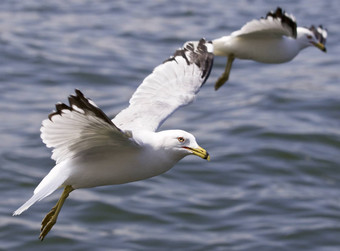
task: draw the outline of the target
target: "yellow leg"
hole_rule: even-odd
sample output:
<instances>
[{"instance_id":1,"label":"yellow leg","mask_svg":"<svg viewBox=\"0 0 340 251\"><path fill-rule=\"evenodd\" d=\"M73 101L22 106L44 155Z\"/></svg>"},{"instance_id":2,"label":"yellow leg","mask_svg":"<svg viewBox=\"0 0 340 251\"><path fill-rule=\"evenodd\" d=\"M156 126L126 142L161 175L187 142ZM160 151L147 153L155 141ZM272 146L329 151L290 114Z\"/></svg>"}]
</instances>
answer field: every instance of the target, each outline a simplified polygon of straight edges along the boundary
<instances>
[{"instance_id":1,"label":"yellow leg","mask_svg":"<svg viewBox=\"0 0 340 251\"><path fill-rule=\"evenodd\" d=\"M70 187L69 185L65 187L63 192L57 203L44 218L42 222L41 231L39 238L42 241L51 229L56 222L60 211L66 199L69 195L69 193L73 191L74 190L71 185Z\"/></svg>"},{"instance_id":2,"label":"yellow leg","mask_svg":"<svg viewBox=\"0 0 340 251\"><path fill-rule=\"evenodd\" d=\"M230 72L232 65L233 62L235 58L232 54L228 56L228 58L224 73L221 75L215 84L215 90L217 90L228 80Z\"/></svg>"}]
</instances>

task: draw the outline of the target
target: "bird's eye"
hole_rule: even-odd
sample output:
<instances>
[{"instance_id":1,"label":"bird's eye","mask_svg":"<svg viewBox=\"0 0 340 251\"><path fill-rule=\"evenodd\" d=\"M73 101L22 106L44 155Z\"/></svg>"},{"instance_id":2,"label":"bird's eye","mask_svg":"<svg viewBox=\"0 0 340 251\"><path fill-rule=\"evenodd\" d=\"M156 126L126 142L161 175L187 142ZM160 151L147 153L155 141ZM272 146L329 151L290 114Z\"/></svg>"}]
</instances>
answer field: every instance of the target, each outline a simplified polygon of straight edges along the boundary
<instances>
[{"instance_id":1,"label":"bird's eye","mask_svg":"<svg viewBox=\"0 0 340 251\"><path fill-rule=\"evenodd\" d=\"M180 143L182 143L186 140L182 137L179 137L177 138Z\"/></svg>"},{"instance_id":2,"label":"bird's eye","mask_svg":"<svg viewBox=\"0 0 340 251\"><path fill-rule=\"evenodd\" d=\"M309 39L312 39L312 36L311 35L307 35L308 40Z\"/></svg>"}]
</instances>

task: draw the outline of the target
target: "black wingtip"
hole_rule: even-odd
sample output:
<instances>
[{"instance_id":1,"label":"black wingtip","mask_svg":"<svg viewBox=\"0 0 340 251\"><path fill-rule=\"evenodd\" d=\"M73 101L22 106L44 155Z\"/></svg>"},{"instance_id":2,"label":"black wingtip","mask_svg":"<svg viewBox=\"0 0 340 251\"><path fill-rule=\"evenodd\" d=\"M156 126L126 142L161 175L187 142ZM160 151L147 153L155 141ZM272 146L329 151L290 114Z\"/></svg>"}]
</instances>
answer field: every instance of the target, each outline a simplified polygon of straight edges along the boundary
<instances>
[{"instance_id":1,"label":"black wingtip","mask_svg":"<svg viewBox=\"0 0 340 251\"><path fill-rule=\"evenodd\" d=\"M48 119L52 121L52 117L56 115L61 115L62 111L63 110L65 109L70 110L70 106L69 108L66 104L62 103L58 103L55 105L56 109L55 112L53 112L48 115Z\"/></svg>"},{"instance_id":2,"label":"black wingtip","mask_svg":"<svg viewBox=\"0 0 340 251\"><path fill-rule=\"evenodd\" d=\"M213 52L213 46L211 41L207 41L203 38L201 39L200 39L198 43L196 42L187 42L183 48L177 50L172 57L171 57L165 61L164 62L175 60L177 56L179 56L183 57L188 65L195 63L202 71L202 77L204 80L202 84L204 84L209 76L213 65L213 61L214 57Z\"/></svg>"},{"instance_id":3,"label":"black wingtip","mask_svg":"<svg viewBox=\"0 0 340 251\"><path fill-rule=\"evenodd\" d=\"M202 78L204 78L203 84L205 83L209 76L210 75L214 60L213 47L212 41L207 41L203 38L199 40L196 51L195 50L191 51L194 52L191 54L193 58L194 63L199 67L202 69Z\"/></svg>"},{"instance_id":4,"label":"black wingtip","mask_svg":"<svg viewBox=\"0 0 340 251\"><path fill-rule=\"evenodd\" d=\"M324 45L326 44L327 35L327 31L328 32L326 28L323 28L322 24L317 27L313 26L315 25L310 25L312 26L308 29L314 34L315 37L318 41L319 42ZM326 48L322 51L326 52Z\"/></svg>"},{"instance_id":5,"label":"black wingtip","mask_svg":"<svg viewBox=\"0 0 340 251\"><path fill-rule=\"evenodd\" d=\"M279 19L281 20L281 24L287 26L291 29L292 33L292 35L295 39L297 36L297 26L296 21L283 10L282 9L281 7L276 7L278 8L274 11L271 11L267 13L266 18L271 17L274 19Z\"/></svg>"},{"instance_id":6,"label":"black wingtip","mask_svg":"<svg viewBox=\"0 0 340 251\"><path fill-rule=\"evenodd\" d=\"M78 89L75 89L75 92L78 97L85 98L84 94Z\"/></svg>"},{"instance_id":7,"label":"black wingtip","mask_svg":"<svg viewBox=\"0 0 340 251\"><path fill-rule=\"evenodd\" d=\"M63 111L67 110L75 112L92 113L96 116L110 124L114 124L112 122L102 110L94 105L92 101L90 104L89 98L88 100L81 91L77 89L75 89L75 95L71 95L68 97L69 105L67 105L64 103L60 103L56 104L56 109L53 113L49 114L48 118L52 121L52 118L57 115L62 115Z\"/></svg>"}]
</instances>

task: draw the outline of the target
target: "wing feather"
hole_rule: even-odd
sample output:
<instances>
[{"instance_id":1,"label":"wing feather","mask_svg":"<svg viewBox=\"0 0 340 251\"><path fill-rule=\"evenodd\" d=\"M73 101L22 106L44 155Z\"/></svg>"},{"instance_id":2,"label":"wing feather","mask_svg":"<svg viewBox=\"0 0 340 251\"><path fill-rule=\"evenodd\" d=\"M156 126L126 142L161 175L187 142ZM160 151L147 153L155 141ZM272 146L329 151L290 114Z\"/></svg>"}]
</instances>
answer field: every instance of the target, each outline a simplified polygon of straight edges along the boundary
<instances>
[{"instance_id":1,"label":"wing feather","mask_svg":"<svg viewBox=\"0 0 340 251\"><path fill-rule=\"evenodd\" d=\"M48 118L42 122L41 133L41 138L47 147L54 148L52 158L58 163L68 158L73 158L80 154L84 154L89 151L93 151L103 149L109 149L114 150L125 146L130 147L136 147L137 143L133 141L129 134L122 131L117 127L113 123L102 110L97 107L94 102L88 99L78 90L76 90L76 96L72 95L69 98L69 106L63 103L56 104L56 111L50 114Z\"/></svg>"},{"instance_id":2,"label":"wing feather","mask_svg":"<svg viewBox=\"0 0 340 251\"><path fill-rule=\"evenodd\" d=\"M272 11L267 13L266 17L258 20L253 20L247 23L239 30L232 33L231 36L246 37L244 36L269 37L277 37L286 36L296 38L297 34L297 25L294 16L288 14L279 7L278 7L275 12Z\"/></svg>"},{"instance_id":3,"label":"wing feather","mask_svg":"<svg viewBox=\"0 0 340 251\"><path fill-rule=\"evenodd\" d=\"M129 130L138 129L156 131L161 124L176 110L180 107L191 103L209 75L213 64L212 43L201 39L198 44L191 43L187 43L184 48L177 50L174 55L155 68L153 72L148 76L144 80L134 93L129 102L129 107L120 112L112 121L120 128Z\"/></svg>"}]
</instances>

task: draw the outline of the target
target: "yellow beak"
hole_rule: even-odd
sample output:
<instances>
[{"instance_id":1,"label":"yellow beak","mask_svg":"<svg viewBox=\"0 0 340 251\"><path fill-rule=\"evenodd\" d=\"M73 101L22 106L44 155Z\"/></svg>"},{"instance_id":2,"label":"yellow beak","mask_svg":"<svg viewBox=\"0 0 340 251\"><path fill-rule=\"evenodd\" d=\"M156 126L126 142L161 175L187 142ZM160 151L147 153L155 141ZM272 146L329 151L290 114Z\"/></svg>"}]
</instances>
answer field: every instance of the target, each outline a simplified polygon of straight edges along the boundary
<instances>
[{"instance_id":1,"label":"yellow beak","mask_svg":"<svg viewBox=\"0 0 340 251\"><path fill-rule=\"evenodd\" d=\"M201 147L194 148L184 147L187 149L191 151L192 153L193 154L198 156L209 161L210 160L210 156L208 152L203 148Z\"/></svg>"},{"instance_id":2,"label":"yellow beak","mask_svg":"<svg viewBox=\"0 0 340 251\"><path fill-rule=\"evenodd\" d=\"M324 52L326 52L327 51L325 45L321 43L320 42L316 43L313 42L312 44L316 47Z\"/></svg>"}]
</instances>

